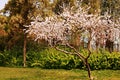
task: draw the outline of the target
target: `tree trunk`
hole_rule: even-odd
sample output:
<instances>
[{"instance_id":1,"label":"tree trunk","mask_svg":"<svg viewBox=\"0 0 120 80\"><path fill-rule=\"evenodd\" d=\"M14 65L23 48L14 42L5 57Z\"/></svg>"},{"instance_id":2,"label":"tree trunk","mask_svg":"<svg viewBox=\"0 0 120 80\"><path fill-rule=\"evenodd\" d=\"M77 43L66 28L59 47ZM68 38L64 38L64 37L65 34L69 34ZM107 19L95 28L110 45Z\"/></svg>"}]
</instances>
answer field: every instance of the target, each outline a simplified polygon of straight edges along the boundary
<instances>
[{"instance_id":1,"label":"tree trunk","mask_svg":"<svg viewBox=\"0 0 120 80\"><path fill-rule=\"evenodd\" d=\"M68 44L66 45L73 50L75 51L73 53L59 48L55 47L54 46L55 49L64 53L78 56L83 62L86 67L88 72L88 76L90 80L93 80L91 76L91 72L90 67L88 61L89 56L90 58L91 53L90 49L88 49L89 53L87 57L85 59L85 55L84 57L81 53L80 54L78 50L77 52L77 49L72 46Z\"/></svg>"},{"instance_id":2,"label":"tree trunk","mask_svg":"<svg viewBox=\"0 0 120 80\"><path fill-rule=\"evenodd\" d=\"M85 60L87 70L88 72L88 76L90 80L92 80L91 76L91 72L90 67L88 61L88 59Z\"/></svg>"},{"instance_id":3,"label":"tree trunk","mask_svg":"<svg viewBox=\"0 0 120 80\"><path fill-rule=\"evenodd\" d=\"M89 56L90 58L91 52L91 43L92 37L90 32L90 39L89 37L90 41L89 39L87 48L89 53L88 54L87 58L85 58L85 64L88 72L88 76L90 80L93 80L91 76L91 72L90 67L88 61Z\"/></svg>"},{"instance_id":4,"label":"tree trunk","mask_svg":"<svg viewBox=\"0 0 120 80\"><path fill-rule=\"evenodd\" d=\"M23 52L23 67L26 67L26 45L27 41L26 34L24 34L24 39Z\"/></svg>"}]
</instances>

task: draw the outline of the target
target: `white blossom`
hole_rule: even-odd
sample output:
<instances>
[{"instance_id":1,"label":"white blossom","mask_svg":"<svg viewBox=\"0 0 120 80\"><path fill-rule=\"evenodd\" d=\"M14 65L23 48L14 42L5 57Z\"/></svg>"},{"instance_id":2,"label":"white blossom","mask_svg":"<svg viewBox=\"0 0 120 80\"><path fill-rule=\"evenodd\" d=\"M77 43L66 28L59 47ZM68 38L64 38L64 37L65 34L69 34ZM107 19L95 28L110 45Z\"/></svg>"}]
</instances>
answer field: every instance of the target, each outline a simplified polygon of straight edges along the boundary
<instances>
[{"instance_id":1,"label":"white blossom","mask_svg":"<svg viewBox=\"0 0 120 80\"><path fill-rule=\"evenodd\" d=\"M59 15L55 15L50 17L46 17L45 19L40 18L42 17L37 16L34 20L34 21L30 23L32 24L26 27L29 27L28 31L27 29L26 32L27 33L31 34L29 35L34 35L35 40L44 39L49 42L52 42L53 39L56 39L56 41L64 41L68 40L68 37L70 37L72 33L77 31L81 31L80 35L81 34L83 33L87 30L92 37L93 39L90 40L98 40L98 38L102 40L105 40L106 38L113 41L115 35L113 35L113 33L116 34L114 31L114 27L120 25L118 22L118 24L114 23L111 19L110 21L110 16L106 14L103 16L90 14L86 13L89 12L85 10L80 7L78 9L73 11L66 8L64 9L63 13L62 13Z\"/></svg>"}]
</instances>

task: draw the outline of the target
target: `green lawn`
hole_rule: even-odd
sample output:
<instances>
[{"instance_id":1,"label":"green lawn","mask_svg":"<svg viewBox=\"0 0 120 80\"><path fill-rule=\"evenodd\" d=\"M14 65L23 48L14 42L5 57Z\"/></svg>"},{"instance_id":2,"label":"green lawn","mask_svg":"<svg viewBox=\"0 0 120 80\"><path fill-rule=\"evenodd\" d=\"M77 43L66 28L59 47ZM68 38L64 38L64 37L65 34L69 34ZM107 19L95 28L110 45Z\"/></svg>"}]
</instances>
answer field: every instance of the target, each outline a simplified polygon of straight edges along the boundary
<instances>
[{"instance_id":1,"label":"green lawn","mask_svg":"<svg viewBox=\"0 0 120 80\"><path fill-rule=\"evenodd\" d=\"M74 70L70 70L56 69L48 69L32 68L12 68L0 67L0 80L88 80L87 75L87 71L75 69ZM96 71L92 71L92 76L96 77L95 78L95 80L120 80L120 70L94 70Z\"/></svg>"}]
</instances>

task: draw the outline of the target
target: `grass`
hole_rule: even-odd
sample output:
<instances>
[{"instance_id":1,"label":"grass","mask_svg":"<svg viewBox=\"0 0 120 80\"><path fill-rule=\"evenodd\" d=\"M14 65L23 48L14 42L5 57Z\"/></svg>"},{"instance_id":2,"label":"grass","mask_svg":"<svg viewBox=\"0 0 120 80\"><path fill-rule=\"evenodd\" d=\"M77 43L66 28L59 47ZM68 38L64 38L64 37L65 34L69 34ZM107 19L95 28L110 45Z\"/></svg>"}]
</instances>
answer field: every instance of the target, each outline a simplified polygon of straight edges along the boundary
<instances>
[{"instance_id":1,"label":"grass","mask_svg":"<svg viewBox=\"0 0 120 80\"><path fill-rule=\"evenodd\" d=\"M87 73L87 71L75 69L71 70L55 69L48 69L32 68L14 68L0 67L0 80L88 80ZM92 71L92 76L96 77L95 78L95 80L120 80L120 70L94 70L96 71Z\"/></svg>"}]
</instances>

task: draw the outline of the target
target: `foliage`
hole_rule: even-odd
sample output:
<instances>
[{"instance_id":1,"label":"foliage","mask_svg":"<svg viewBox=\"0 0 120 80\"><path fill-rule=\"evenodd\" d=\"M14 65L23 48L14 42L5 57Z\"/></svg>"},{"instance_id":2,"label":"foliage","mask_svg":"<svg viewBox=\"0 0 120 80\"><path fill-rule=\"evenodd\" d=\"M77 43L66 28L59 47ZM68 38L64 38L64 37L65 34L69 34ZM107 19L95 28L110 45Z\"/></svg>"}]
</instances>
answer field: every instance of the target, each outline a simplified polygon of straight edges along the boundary
<instances>
[{"instance_id":1,"label":"foliage","mask_svg":"<svg viewBox=\"0 0 120 80\"><path fill-rule=\"evenodd\" d=\"M30 59L32 58L32 60L31 64L29 65L32 67L40 67L50 69L54 68L53 69L65 68L67 67L65 67L67 63L68 65L70 58L71 60L72 56L70 56L55 50L56 49L49 48L44 50L43 50L39 52L34 53L36 52L31 53L31 52L27 54L31 56L31 57L28 57L28 61L31 61ZM72 66L74 66L73 64ZM32 56L31 55L32 53ZM69 66L68 67L69 69Z\"/></svg>"},{"instance_id":2,"label":"foliage","mask_svg":"<svg viewBox=\"0 0 120 80\"><path fill-rule=\"evenodd\" d=\"M22 52L20 51L22 51L20 47L14 47L14 50L13 48L10 50L4 50L4 52L1 52L0 55L1 61L0 62L0 66L5 66L14 67L17 66L15 67L19 66L18 67L22 66L22 60L23 56L22 58Z\"/></svg>"},{"instance_id":3,"label":"foliage","mask_svg":"<svg viewBox=\"0 0 120 80\"><path fill-rule=\"evenodd\" d=\"M7 32L7 26L8 28L7 23L7 17L0 14L0 51L3 51L4 50L6 46L6 42L7 36L8 35Z\"/></svg>"},{"instance_id":4,"label":"foliage","mask_svg":"<svg viewBox=\"0 0 120 80\"><path fill-rule=\"evenodd\" d=\"M90 57L89 61L90 63L91 69L96 69L94 70L101 69L120 69L120 54L118 53L114 53L116 52L109 54L108 52L104 51L103 54L99 53L98 54L94 54Z\"/></svg>"},{"instance_id":5,"label":"foliage","mask_svg":"<svg viewBox=\"0 0 120 80\"><path fill-rule=\"evenodd\" d=\"M41 52L33 52L31 58L32 56L32 62L28 65L31 67L40 67L48 69L61 69L59 68L64 69L75 69L73 68L85 69L85 67L82 61L80 60L79 59L77 56L69 55L63 53L55 50L56 49L51 48L47 48L49 49L46 49ZM89 62L91 63L89 63L92 70L103 69L120 69L120 55L119 53L115 53L115 52L110 54L109 52L105 51L102 52L104 53L92 53L91 57L89 58ZM83 55L87 55L86 52L86 50L82 50L82 52L85 54ZM30 52L29 56L31 54ZM29 62L29 59L28 60Z\"/></svg>"},{"instance_id":6,"label":"foliage","mask_svg":"<svg viewBox=\"0 0 120 80\"><path fill-rule=\"evenodd\" d=\"M83 0L82 2L82 6L85 7L83 8L90 7L89 11L87 12L90 14L100 14L100 9L102 0Z\"/></svg>"},{"instance_id":7,"label":"foliage","mask_svg":"<svg viewBox=\"0 0 120 80\"><path fill-rule=\"evenodd\" d=\"M49 69L85 69L85 67L83 63L77 56L69 55L63 53L56 50L52 48L49 48L45 47L47 48L38 45L39 46L35 47L32 49L28 47L27 56L27 63L28 67L37 67ZM120 53L118 53L114 52L110 54L110 53L106 51L103 51L98 53L94 52L93 52L90 58L89 57L90 66L92 70L105 69L115 69L119 70L120 68ZM0 52L0 66L21 67L23 62L22 59L23 59L22 54L22 48L18 47L14 47L14 49L7 51L5 50L4 52ZM85 50L81 50L84 55L87 55L87 51ZM35 44L31 43L33 44L30 45L33 46L37 44ZM39 49L36 48L40 47L39 48Z\"/></svg>"},{"instance_id":8,"label":"foliage","mask_svg":"<svg viewBox=\"0 0 120 80\"><path fill-rule=\"evenodd\" d=\"M23 64L23 54L22 45L20 45L20 42L15 45L17 46L13 46L10 50L5 50L0 52L0 60L1 58L0 62L0 66L4 66L17 67L21 67ZM27 48L27 52L28 50L30 54L30 50L32 52L31 55L27 54L29 57L30 59L30 56L33 60L36 56L33 56L32 57L33 52L36 53L37 52L41 52L39 51L44 50L45 46L46 48L47 46L46 47L44 43L40 45L36 44L38 43L33 43L32 41L28 40ZM41 57L39 56L37 56L37 57ZM21 42L22 44L22 41ZM34 48L31 48L32 47ZM32 63L32 60L31 61Z\"/></svg>"},{"instance_id":9,"label":"foliage","mask_svg":"<svg viewBox=\"0 0 120 80\"><path fill-rule=\"evenodd\" d=\"M63 11L63 7L69 7L67 6L71 7L75 7L76 3L75 4L76 0L57 0L57 1L53 10L56 14L61 14Z\"/></svg>"},{"instance_id":10,"label":"foliage","mask_svg":"<svg viewBox=\"0 0 120 80\"><path fill-rule=\"evenodd\" d=\"M120 5L120 0L102 0L101 7L101 13L103 14L107 12L113 16L115 18L119 18L120 17L119 13L120 15L120 7L119 3Z\"/></svg>"},{"instance_id":11,"label":"foliage","mask_svg":"<svg viewBox=\"0 0 120 80\"><path fill-rule=\"evenodd\" d=\"M23 25L27 24L31 21L30 20L31 15L29 14L34 13L31 11L34 11L34 6L31 5L33 5L33 1L29 0L19 0L17 1L13 0L9 0L7 4L6 4L4 9L3 11L4 13L8 13L10 15L8 16L7 17L8 20L7 23L9 27L8 26L9 33L7 42L8 42L6 46L8 47L9 46L11 47L15 45L20 39L20 38L24 36L23 33L24 33L23 31L24 27Z\"/></svg>"}]
</instances>

